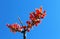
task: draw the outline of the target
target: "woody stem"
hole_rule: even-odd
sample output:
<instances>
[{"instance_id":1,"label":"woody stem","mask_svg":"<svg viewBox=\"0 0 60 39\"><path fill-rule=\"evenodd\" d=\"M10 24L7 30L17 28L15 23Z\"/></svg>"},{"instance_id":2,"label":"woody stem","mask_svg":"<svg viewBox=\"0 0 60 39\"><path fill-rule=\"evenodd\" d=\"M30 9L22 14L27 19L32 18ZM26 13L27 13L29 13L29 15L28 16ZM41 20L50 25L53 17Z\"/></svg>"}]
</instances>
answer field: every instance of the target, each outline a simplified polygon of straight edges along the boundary
<instances>
[{"instance_id":1,"label":"woody stem","mask_svg":"<svg viewBox=\"0 0 60 39\"><path fill-rule=\"evenodd\" d=\"M25 28L22 32L23 36L23 39L26 39L26 32Z\"/></svg>"}]
</instances>

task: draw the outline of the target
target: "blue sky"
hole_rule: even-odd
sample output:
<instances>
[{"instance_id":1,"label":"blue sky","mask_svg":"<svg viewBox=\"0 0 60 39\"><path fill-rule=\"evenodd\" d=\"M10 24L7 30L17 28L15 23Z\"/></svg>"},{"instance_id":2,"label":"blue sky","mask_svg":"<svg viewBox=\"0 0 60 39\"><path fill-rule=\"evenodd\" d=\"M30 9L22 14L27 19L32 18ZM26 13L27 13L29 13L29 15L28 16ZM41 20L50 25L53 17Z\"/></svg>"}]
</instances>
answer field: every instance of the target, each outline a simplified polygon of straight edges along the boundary
<instances>
[{"instance_id":1,"label":"blue sky","mask_svg":"<svg viewBox=\"0 0 60 39\"><path fill-rule=\"evenodd\" d=\"M10 31L6 26L7 23L11 24L16 23L20 24L19 23L19 22L17 18L18 18L19 15L21 19L21 21L22 21L24 25L26 25L26 21L29 20L29 13L36 10L34 9L36 8L40 8L40 6L43 6L43 10L46 10L47 12L47 13L46 17L42 20L41 24L38 25L38 27L33 27L30 32L27 32L26 37L27 35L27 39L60 39L60 0L0 0L0 39L23 39L22 35L23 36L20 32L18 32L15 34L11 32Z\"/></svg>"}]
</instances>

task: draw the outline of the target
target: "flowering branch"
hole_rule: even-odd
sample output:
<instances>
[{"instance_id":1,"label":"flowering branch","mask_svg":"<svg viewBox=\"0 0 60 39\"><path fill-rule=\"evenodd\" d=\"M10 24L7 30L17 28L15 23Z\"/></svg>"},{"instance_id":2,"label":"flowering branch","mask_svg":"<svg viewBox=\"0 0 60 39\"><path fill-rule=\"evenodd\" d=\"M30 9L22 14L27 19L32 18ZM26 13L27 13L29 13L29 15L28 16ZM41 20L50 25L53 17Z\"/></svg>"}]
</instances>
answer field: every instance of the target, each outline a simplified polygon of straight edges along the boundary
<instances>
[{"instance_id":1,"label":"flowering branch","mask_svg":"<svg viewBox=\"0 0 60 39\"><path fill-rule=\"evenodd\" d=\"M26 22L27 24L27 26L23 26L23 25L21 21L19 17L18 19L20 22L22 26L21 26L18 24L17 23L13 24L7 24L6 26L11 29L10 30L10 31L16 33L14 32L19 32L23 33L24 39L26 39L25 33L27 32L25 31L29 32L31 28L35 25L36 26L41 22L41 18L42 19L46 16L46 12L45 9L43 13L42 11L42 7L39 8L41 9L36 9L36 11L35 12L31 12L29 18L31 19Z\"/></svg>"}]
</instances>

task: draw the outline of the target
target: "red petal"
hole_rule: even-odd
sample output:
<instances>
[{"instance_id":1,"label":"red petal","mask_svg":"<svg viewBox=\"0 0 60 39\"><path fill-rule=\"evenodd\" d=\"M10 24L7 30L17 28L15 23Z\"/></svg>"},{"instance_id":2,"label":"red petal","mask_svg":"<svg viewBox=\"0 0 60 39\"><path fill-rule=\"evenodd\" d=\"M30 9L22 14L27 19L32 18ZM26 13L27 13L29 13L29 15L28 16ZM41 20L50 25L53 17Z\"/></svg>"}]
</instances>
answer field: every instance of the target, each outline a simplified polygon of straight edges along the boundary
<instances>
[{"instance_id":1,"label":"red petal","mask_svg":"<svg viewBox=\"0 0 60 39\"><path fill-rule=\"evenodd\" d=\"M26 26L23 26L23 28L26 28Z\"/></svg>"},{"instance_id":2,"label":"red petal","mask_svg":"<svg viewBox=\"0 0 60 39\"><path fill-rule=\"evenodd\" d=\"M42 16L41 14L41 18L44 18L43 14Z\"/></svg>"},{"instance_id":3,"label":"red petal","mask_svg":"<svg viewBox=\"0 0 60 39\"><path fill-rule=\"evenodd\" d=\"M36 14L39 14L40 13L39 9L36 9Z\"/></svg>"},{"instance_id":4,"label":"red petal","mask_svg":"<svg viewBox=\"0 0 60 39\"><path fill-rule=\"evenodd\" d=\"M30 28L29 27L27 31L30 32Z\"/></svg>"}]
</instances>

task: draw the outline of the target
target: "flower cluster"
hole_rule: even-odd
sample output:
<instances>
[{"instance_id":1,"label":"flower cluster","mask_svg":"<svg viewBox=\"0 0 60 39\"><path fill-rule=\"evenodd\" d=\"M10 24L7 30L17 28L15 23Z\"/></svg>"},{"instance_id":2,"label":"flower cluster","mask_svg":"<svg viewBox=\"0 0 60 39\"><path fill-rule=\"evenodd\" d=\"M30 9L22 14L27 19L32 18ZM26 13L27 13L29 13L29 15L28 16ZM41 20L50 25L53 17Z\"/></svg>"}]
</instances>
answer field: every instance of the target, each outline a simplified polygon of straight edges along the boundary
<instances>
[{"instance_id":1,"label":"flower cluster","mask_svg":"<svg viewBox=\"0 0 60 39\"><path fill-rule=\"evenodd\" d=\"M24 29L29 32L31 28L35 25L36 26L41 22L41 18L42 19L46 16L46 12L45 9L43 13L42 11L42 7L39 8L41 9L36 9L36 12L31 12L29 18L31 19L25 23L27 23L27 26L19 26L21 25L14 23L16 24L7 24L8 28L10 28L11 32L22 32Z\"/></svg>"}]
</instances>

